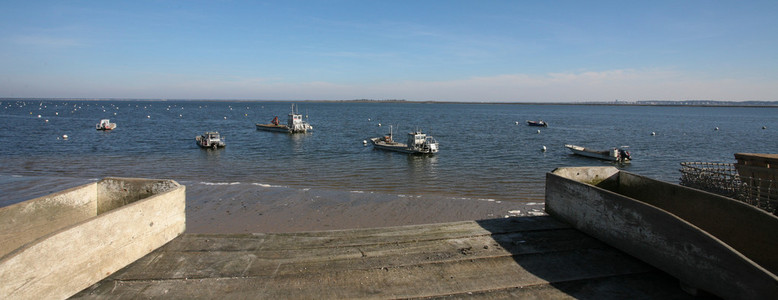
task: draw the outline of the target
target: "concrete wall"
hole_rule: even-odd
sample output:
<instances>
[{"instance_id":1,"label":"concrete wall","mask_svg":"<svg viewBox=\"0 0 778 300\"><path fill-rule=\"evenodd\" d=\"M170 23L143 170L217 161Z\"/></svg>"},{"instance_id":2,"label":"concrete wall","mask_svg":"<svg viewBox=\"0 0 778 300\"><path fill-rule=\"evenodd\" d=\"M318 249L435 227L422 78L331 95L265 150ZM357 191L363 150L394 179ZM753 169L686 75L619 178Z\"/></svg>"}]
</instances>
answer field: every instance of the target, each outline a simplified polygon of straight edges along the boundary
<instances>
[{"instance_id":1,"label":"concrete wall","mask_svg":"<svg viewBox=\"0 0 778 300\"><path fill-rule=\"evenodd\" d=\"M64 203L95 203L99 195L121 199L110 203L130 203L97 215L97 203L92 206L92 217L48 233L0 258L0 299L46 299L67 298L145 255L181 234L185 229L185 187L171 181L109 178L92 185L88 185L24 202L10 207L7 216L12 216L22 210L44 209L40 215L58 215L45 209L56 210L56 206L36 206L36 203L47 203L59 198ZM141 195L141 200L131 200ZM15 225L25 227L20 222ZM148 190L152 194L143 194Z\"/></svg>"},{"instance_id":2,"label":"concrete wall","mask_svg":"<svg viewBox=\"0 0 778 300\"><path fill-rule=\"evenodd\" d=\"M778 228L778 219L758 209L730 208L730 203L743 204L727 198L618 171L612 167L600 168L561 168L547 174L546 187L546 211L551 215L571 224L576 228L640 259L672 275L691 286L705 290L725 298L765 299L778 295L778 277L721 240L690 222L698 222L699 217L681 218L693 215L703 216L708 212L723 208L730 214L744 214L743 218L755 217L765 223L757 229ZM720 222L731 228L746 225L736 223L736 219L722 218L717 214L712 214L705 224ZM767 253L778 253L774 243L765 242L761 245ZM667 205L669 209L680 213L680 217L654 205ZM774 231L767 230L759 235L776 237ZM742 232L753 228L741 228ZM763 259L768 265L770 259Z\"/></svg>"},{"instance_id":3,"label":"concrete wall","mask_svg":"<svg viewBox=\"0 0 778 300\"><path fill-rule=\"evenodd\" d=\"M0 208L0 258L16 249L45 235L86 220L96 215L97 200L96 183L91 183L60 192Z\"/></svg>"}]
</instances>

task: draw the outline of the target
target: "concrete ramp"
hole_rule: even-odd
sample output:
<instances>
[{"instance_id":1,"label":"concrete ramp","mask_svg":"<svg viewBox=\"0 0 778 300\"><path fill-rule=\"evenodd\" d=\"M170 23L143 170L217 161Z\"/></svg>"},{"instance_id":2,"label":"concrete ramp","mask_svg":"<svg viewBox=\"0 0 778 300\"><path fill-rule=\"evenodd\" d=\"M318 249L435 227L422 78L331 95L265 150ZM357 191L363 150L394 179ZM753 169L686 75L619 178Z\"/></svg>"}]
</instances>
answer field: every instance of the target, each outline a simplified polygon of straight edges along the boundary
<instances>
[{"instance_id":1,"label":"concrete ramp","mask_svg":"<svg viewBox=\"0 0 778 300\"><path fill-rule=\"evenodd\" d=\"M600 299L610 298L683 299L692 297L682 291L674 278L565 224L547 216L539 216L384 228L292 233L223 235L185 234L134 263L74 296L78 299L176 298L191 299L380 299L425 297L436 298L539 299L579 298Z\"/></svg>"}]
</instances>

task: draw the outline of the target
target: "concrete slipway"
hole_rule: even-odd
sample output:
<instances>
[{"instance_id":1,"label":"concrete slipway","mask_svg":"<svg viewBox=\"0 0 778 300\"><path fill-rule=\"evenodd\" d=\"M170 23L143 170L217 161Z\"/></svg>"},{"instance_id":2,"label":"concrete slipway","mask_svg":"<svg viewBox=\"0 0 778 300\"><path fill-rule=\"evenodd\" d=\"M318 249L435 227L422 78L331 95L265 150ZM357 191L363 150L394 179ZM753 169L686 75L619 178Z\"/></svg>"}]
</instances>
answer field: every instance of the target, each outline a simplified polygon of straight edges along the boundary
<instances>
[{"instance_id":1,"label":"concrete slipway","mask_svg":"<svg viewBox=\"0 0 778 300\"><path fill-rule=\"evenodd\" d=\"M305 299L462 298L527 298L531 299L588 298L604 299L613 298L682 299L692 297L682 291L676 279L549 216L538 216L385 228L279 234L207 235L185 234L73 297L78 299L107 298L142 298Z\"/></svg>"},{"instance_id":2,"label":"concrete slipway","mask_svg":"<svg viewBox=\"0 0 778 300\"><path fill-rule=\"evenodd\" d=\"M551 215L368 229L272 234L183 234L118 271L106 272L87 284L79 278L58 277L63 285L75 286L73 280L86 288L71 297L77 299L173 298L186 299L278 299L355 299L420 298L550 299L571 298L596 299L685 299L694 297L682 290L678 278L688 284L686 291L709 291L726 298L774 298L778 278L774 275L777 221L773 216L709 194L671 184L657 182L610 168L561 168L547 175L546 207ZM74 265L65 260L48 259L24 274L48 274L48 268L79 271L78 266L100 265L123 256L103 254L79 265ZM124 205L136 216L157 216L165 207L143 207L148 199ZM22 281L26 294L7 294L5 298L60 298L63 294L37 294ZM171 185L160 194L181 195L184 189ZM17 248L2 259L21 253ZM14 272L5 272L6 279L14 279ZM78 223L61 230L69 230L82 226ZM184 203L182 197L173 197L173 202ZM142 220L138 226L150 226Z\"/></svg>"}]
</instances>

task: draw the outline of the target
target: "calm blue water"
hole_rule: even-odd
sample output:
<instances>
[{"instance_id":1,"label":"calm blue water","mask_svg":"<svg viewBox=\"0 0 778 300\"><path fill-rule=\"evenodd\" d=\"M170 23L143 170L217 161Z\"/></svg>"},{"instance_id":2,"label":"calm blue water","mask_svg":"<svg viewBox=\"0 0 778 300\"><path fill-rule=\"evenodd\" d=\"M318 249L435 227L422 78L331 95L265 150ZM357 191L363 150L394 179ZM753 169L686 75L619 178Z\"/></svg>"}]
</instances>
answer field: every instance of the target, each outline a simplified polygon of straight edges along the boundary
<instances>
[{"instance_id":1,"label":"calm blue water","mask_svg":"<svg viewBox=\"0 0 778 300\"><path fill-rule=\"evenodd\" d=\"M628 145L634 162L620 169L675 183L679 177L679 163L687 161L733 162L735 152L778 153L778 108L688 107L398 103L298 103L300 113L307 114L315 130L311 134L293 135L256 131L254 123L267 123L277 114L283 121L290 108L289 102L118 101L23 101L3 100L0 104L1 175L85 178L99 178L111 176L160 178L209 183L247 183L305 189L378 192L390 194L429 195L525 202L543 200L545 173L562 166L602 166L610 163L571 155L564 145L568 143L597 148ZM417 127L438 139L441 149L437 155L429 157L379 151L363 145L362 140L388 133L391 124L397 139ZM227 147L219 150L203 150L195 145L194 136L210 130L219 131L226 139ZM117 130L106 132L96 131L94 127L104 117L118 124ZM543 119L551 125L547 128L528 127L524 121Z\"/></svg>"}]
</instances>

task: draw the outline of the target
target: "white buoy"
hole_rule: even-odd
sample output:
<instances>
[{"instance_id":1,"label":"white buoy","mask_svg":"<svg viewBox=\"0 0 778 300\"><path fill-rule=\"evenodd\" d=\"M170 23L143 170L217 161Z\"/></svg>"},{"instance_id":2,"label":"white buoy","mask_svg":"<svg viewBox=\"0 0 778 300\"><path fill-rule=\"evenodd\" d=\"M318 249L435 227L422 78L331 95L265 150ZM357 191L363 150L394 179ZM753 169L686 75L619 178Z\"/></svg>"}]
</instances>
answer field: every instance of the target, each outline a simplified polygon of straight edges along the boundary
<instances>
[{"instance_id":1,"label":"white buoy","mask_svg":"<svg viewBox=\"0 0 778 300\"><path fill-rule=\"evenodd\" d=\"M544 152L548 151L547 150L546 146L542 146L541 150Z\"/></svg>"},{"instance_id":2,"label":"white buoy","mask_svg":"<svg viewBox=\"0 0 778 300\"><path fill-rule=\"evenodd\" d=\"M65 140L69 139L68 138L68 134L67 136L66 134L61 137Z\"/></svg>"},{"instance_id":3,"label":"white buoy","mask_svg":"<svg viewBox=\"0 0 778 300\"><path fill-rule=\"evenodd\" d=\"M40 113L38 116L37 114L37 118L41 118L41 117Z\"/></svg>"},{"instance_id":4,"label":"white buoy","mask_svg":"<svg viewBox=\"0 0 778 300\"><path fill-rule=\"evenodd\" d=\"M766 126L762 126L762 129L766 129Z\"/></svg>"},{"instance_id":5,"label":"white buoy","mask_svg":"<svg viewBox=\"0 0 778 300\"><path fill-rule=\"evenodd\" d=\"M365 140L363 140L363 145L366 146L367 145L367 141Z\"/></svg>"},{"instance_id":6,"label":"white buoy","mask_svg":"<svg viewBox=\"0 0 778 300\"><path fill-rule=\"evenodd\" d=\"M540 132L540 130L537 130L538 135Z\"/></svg>"},{"instance_id":7,"label":"white buoy","mask_svg":"<svg viewBox=\"0 0 778 300\"><path fill-rule=\"evenodd\" d=\"M150 119L150 115L147 115L147 119Z\"/></svg>"},{"instance_id":8,"label":"white buoy","mask_svg":"<svg viewBox=\"0 0 778 300\"><path fill-rule=\"evenodd\" d=\"M378 123L378 126L381 127L381 123Z\"/></svg>"},{"instance_id":9,"label":"white buoy","mask_svg":"<svg viewBox=\"0 0 778 300\"><path fill-rule=\"evenodd\" d=\"M655 132L651 132L651 135L654 136L657 134Z\"/></svg>"},{"instance_id":10,"label":"white buoy","mask_svg":"<svg viewBox=\"0 0 778 300\"><path fill-rule=\"evenodd\" d=\"M715 130L718 131L719 129L719 127L715 127L714 131Z\"/></svg>"},{"instance_id":11,"label":"white buoy","mask_svg":"<svg viewBox=\"0 0 778 300\"><path fill-rule=\"evenodd\" d=\"M226 120L227 118L225 115L224 119Z\"/></svg>"},{"instance_id":12,"label":"white buoy","mask_svg":"<svg viewBox=\"0 0 778 300\"><path fill-rule=\"evenodd\" d=\"M50 121L47 119L44 121L47 123Z\"/></svg>"},{"instance_id":13,"label":"white buoy","mask_svg":"<svg viewBox=\"0 0 778 300\"><path fill-rule=\"evenodd\" d=\"M517 125L519 125L519 122L517 121L514 123Z\"/></svg>"}]
</instances>

